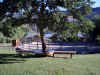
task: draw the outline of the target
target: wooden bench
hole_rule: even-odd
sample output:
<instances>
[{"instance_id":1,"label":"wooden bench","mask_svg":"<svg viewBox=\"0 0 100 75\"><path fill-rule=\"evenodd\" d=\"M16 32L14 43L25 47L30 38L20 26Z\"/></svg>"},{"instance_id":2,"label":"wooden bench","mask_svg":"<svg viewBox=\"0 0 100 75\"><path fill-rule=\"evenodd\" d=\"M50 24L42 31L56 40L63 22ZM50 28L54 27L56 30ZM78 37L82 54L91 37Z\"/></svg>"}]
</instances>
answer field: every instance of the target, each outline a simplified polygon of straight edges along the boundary
<instances>
[{"instance_id":1,"label":"wooden bench","mask_svg":"<svg viewBox=\"0 0 100 75\"><path fill-rule=\"evenodd\" d=\"M51 52L47 52L48 56L49 56L53 55L53 57L56 57L54 55L56 54L70 54L70 58L72 58L72 55L76 54L76 51L49 51ZM24 56L24 53L35 53L36 55L37 52L33 50L25 50L20 48L16 48L16 52L18 52L18 54Z\"/></svg>"},{"instance_id":2,"label":"wooden bench","mask_svg":"<svg viewBox=\"0 0 100 75\"><path fill-rule=\"evenodd\" d=\"M72 58L72 55L76 54L76 51L54 51L53 56L53 58L55 54L70 54L70 58Z\"/></svg>"}]
</instances>

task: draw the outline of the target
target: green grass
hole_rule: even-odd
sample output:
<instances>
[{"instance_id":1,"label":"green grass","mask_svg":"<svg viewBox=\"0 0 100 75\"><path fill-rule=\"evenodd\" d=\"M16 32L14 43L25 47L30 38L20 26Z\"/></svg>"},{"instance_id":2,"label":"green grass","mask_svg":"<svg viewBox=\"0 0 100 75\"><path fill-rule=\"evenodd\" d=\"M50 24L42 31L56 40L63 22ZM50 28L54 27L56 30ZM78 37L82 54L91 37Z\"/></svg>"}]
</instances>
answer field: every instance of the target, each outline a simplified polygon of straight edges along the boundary
<instances>
[{"instance_id":1,"label":"green grass","mask_svg":"<svg viewBox=\"0 0 100 75\"><path fill-rule=\"evenodd\" d=\"M66 55L56 55L56 57L55 58L51 57L40 57L42 58L32 57L22 58L17 56L15 51L11 50L10 50L7 48L1 48L0 46L0 75L100 75L100 56L99 54L89 55L77 55L73 56L73 58L72 59L68 58L64 58L69 56Z\"/></svg>"}]
</instances>

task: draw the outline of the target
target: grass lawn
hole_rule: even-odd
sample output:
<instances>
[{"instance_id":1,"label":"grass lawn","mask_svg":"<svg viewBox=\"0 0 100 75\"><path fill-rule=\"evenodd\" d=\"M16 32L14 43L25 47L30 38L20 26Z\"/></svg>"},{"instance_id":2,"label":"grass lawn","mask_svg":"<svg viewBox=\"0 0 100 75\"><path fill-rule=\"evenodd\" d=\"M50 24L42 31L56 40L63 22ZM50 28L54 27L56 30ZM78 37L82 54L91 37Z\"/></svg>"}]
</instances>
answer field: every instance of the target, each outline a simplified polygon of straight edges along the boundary
<instances>
[{"instance_id":1,"label":"grass lawn","mask_svg":"<svg viewBox=\"0 0 100 75\"><path fill-rule=\"evenodd\" d=\"M7 49L9 48L4 48L0 47L0 75L100 75L100 54L86 55L77 55L73 56L73 58L71 59L66 57L69 57L66 55L56 55L56 57L55 58L51 57L43 57L39 58L35 57L30 57L22 58L17 56L15 51L11 50Z\"/></svg>"}]
</instances>

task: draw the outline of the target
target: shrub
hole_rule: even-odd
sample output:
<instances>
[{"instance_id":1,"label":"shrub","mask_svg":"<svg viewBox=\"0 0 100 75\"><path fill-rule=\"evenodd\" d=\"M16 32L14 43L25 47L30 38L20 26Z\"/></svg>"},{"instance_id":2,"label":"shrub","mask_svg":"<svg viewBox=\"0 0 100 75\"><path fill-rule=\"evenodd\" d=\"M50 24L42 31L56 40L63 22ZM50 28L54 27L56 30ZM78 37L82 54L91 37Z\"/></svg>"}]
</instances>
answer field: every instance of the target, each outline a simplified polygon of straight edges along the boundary
<instances>
[{"instance_id":1,"label":"shrub","mask_svg":"<svg viewBox=\"0 0 100 75\"><path fill-rule=\"evenodd\" d=\"M0 32L0 43L3 43L5 39L4 35Z\"/></svg>"}]
</instances>

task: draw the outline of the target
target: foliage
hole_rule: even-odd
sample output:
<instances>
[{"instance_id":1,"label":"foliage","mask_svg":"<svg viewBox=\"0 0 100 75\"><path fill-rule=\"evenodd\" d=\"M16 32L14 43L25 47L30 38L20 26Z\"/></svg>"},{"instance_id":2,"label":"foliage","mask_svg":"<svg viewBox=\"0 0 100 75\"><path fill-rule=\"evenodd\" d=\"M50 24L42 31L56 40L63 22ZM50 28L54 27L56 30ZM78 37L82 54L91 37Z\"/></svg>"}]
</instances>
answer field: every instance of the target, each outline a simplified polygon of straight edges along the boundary
<instances>
[{"instance_id":1,"label":"foliage","mask_svg":"<svg viewBox=\"0 0 100 75\"><path fill-rule=\"evenodd\" d=\"M100 15L95 15L93 18L93 22L95 26L95 27L91 33L90 31L90 35L92 38L92 40L96 40L97 36L99 36L100 34L100 24L99 26L100 22Z\"/></svg>"},{"instance_id":2,"label":"foliage","mask_svg":"<svg viewBox=\"0 0 100 75\"><path fill-rule=\"evenodd\" d=\"M97 36L96 40L100 41L100 35L97 35Z\"/></svg>"},{"instance_id":3,"label":"foliage","mask_svg":"<svg viewBox=\"0 0 100 75\"><path fill-rule=\"evenodd\" d=\"M81 27L85 32L85 30L88 31L91 25L91 21L90 23L89 20L85 20L85 17L84 18L83 20L83 16L85 16L91 11L91 5L94 3L90 0L79 0L81 1L75 0L13 0L15 1L11 0L3 0L2 4L1 2L0 5L0 9L1 7L0 11L3 13L0 13L1 17L1 18L6 16L10 18L12 22L15 27L20 26L23 24L36 24L38 29L40 33L42 44L43 51L45 52L46 46L44 40L44 29L47 28L54 31L60 32L65 35L66 35L66 33L71 35L72 37L73 32L75 32L74 28L75 30L76 28L77 33L79 28L81 31ZM75 24L70 23L66 18L67 18L69 14L76 20ZM66 14L60 12L62 11L57 9L60 7L66 8L67 12ZM10 33L12 31L11 29ZM11 34L10 36L12 36Z\"/></svg>"},{"instance_id":4,"label":"foliage","mask_svg":"<svg viewBox=\"0 0 100 75\"><path fill-rule=\"evenodd\" d=\"M1 30L0 31L7 37L12 37L14 34L14 28L12 28L11 20L8 19L6 22L2 23L0 28Z\"/></svg>"},{"instance_id":5,"label":"foliage","mask_svg":"<svg viewBox=\"0 0 100 75\"><path fill-rule=\"evenodd\" d=\"M3 43L4 41L4 36L0 31L0 43Z\"/></svg>"},{"instance_id":6,"label":"foliage","mask_svg":"<svg viewBox=\"0 0 100 75\"><path fill-rule=\"evenodd\" d=\"M96 27L95 27L98 33L99 31L100 33L99 29L100 31L100 24L99 26L100 22L100 13L99 15L95 15L93 20Z\"/></svg>"},{"instance_id":7,"label":"foliage","mask_svg":"<svg viewBox=\"0 0 100 75\"><path fill-rule=\"evenodd\" d=\"M11 38L15 39L19 39L19 40L23 38L26 33L31 31L32 30L28 27L27 23L26 25L21 25L21 26L16 28L15 31L16 32L15 35Z\"/></svg>"},{"instance_id":8,"label":"foliage","mask_svg":"<svg viewBox=\"0 0 100 75\"><path fill-rule=\"evenodd\" d=\"M11 42L11 38L9 38L5 37L0 31L0 43L10 43Z\"/></svg>"},{"instance_id":9,"label":"foliage","mask_svg":"<svg viewBox=\"0 0 100 75\"><path fill-rule=\"evenodd\" d=\"M4 26L0 29L2 29L0 33L0 42L7 42L7 43L11 42L12 39L18 39L19 40L23 38L24 34L25 34L30 31L32 30L27 26L29 25L23 25L19 27L13 28L15 27L11 27L10 23L9 26L8 23L6 21L7 24L3 25ZM6 26L5 27L5 25L6 25Z\"/></svg>"}]
</instances>

